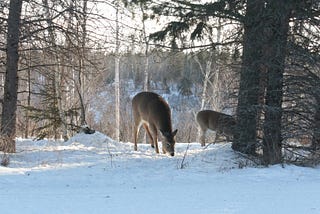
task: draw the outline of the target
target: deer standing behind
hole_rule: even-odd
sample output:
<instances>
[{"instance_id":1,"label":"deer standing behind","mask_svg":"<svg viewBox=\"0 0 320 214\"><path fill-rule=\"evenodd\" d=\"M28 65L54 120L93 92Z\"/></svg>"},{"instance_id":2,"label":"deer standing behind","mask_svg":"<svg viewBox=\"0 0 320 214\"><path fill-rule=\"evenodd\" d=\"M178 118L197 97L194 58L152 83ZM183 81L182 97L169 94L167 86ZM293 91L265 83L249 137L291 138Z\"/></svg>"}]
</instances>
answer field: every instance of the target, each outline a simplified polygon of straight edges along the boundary
<instances>
[{"instance_id":1,"label":"deer standing behind","mask_svg":"<svg viewBox=\"0 0 320 214\"><path fill-rule=\"evenodd\" d=\"M171 115L170 107L164 99L159 95L155 93L151 92L140 92L133 98L132 102L132 106L134 122L133 134L134 136L134 150L137 151L137 138L141 124L144 127L151 141L151 146L155 148L156 153L159 153L158 142L158 129L163 136L162 141L162 147L163 153L167 153L174 157L175 136L178 130L172 132Z\"/></svg>"},{"instance_id":2,"label":"deer standing behind","mask_svg":"<svg viewBox=\"0 0 320 214\"><path fill-rule=\"evenodd\" d=\"M199 125L201 130L201 134L200 138L201 146L205 146L205 139L206 133L208 129L216 132L215 142L219 137L220 135L224 135L227 138L228 142L231 136L232 138L235 129L236 121L232 116L218 112L210 110L204 110L199 112L198 112L196 116L196 120Z\"/></svg>"}]
</instances>

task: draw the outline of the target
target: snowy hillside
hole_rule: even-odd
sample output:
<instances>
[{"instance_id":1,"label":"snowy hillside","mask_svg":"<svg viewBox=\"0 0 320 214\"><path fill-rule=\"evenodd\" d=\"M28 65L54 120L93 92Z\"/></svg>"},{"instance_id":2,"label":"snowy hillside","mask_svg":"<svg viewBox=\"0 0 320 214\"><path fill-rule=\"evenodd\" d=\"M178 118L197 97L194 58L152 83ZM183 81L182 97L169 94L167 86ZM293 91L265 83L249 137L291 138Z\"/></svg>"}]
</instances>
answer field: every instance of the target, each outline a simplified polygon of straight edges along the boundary
<instances>
[{"instance_id":1,"label":"snowy hillside","mask_svg":"<svg viewBox=\"0 0 320 214\"><path fill-rule=\"evenodd\" d=\"M197 213L201 214L226 213L320 213L320 168L305 168L293 166L274 166L267 168L241 167L250 164L233 152L229 143L212 145L205 149L200 147L200 143L182 144L176 144L176 156L170 157L162 154L158 155L149 145L139 144L137 152L133 151L133 143L118 143L98 132L92 135L78 134L66 142L56 142L47 140L37 141L20 139L17 146L18 152L11 156L9 167L0 167L0 201L1 213L16 213L31 214L44 213L126 213L153 213L181 213L186 214Z\"/></svg>"}]
</instances>

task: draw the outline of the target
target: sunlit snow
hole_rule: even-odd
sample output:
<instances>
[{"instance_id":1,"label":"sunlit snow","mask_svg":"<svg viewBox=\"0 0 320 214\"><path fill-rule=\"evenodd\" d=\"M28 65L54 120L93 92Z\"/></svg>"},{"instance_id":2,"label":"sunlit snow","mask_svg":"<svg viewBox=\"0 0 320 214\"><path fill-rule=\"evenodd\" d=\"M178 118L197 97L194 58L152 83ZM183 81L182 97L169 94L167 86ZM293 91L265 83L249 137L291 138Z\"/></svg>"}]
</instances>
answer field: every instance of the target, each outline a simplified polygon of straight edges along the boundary
<instances>
[{"instance_id":1,"label":"sunlit snow","mask_svg":"<svg viewBox=\"0 0 320 214\"><path fill-rule=\"evenodd\" d=\"M10 163L8 167L0 167L0 201L1 213L45 214L54 213L111 213L115 214L142 213L177 213L188 214L243 213L247 214L266 213L320 213L320 168L305 168L288 165L278 165L267 168L255 167L237 154L233 152L229 143L211 145L207 148L202 148L199 143L184 144L176 143L176 156L170 157L163 154L156 154L150 145L138 144L138 151L133 151L133 144L129 142L117 142L101 133L97 132L91 135L78 134L66 142L58 142L47 140L37 141L18 139L17 146L17 153L10 156Z\"/></svg>"}]
</instances>

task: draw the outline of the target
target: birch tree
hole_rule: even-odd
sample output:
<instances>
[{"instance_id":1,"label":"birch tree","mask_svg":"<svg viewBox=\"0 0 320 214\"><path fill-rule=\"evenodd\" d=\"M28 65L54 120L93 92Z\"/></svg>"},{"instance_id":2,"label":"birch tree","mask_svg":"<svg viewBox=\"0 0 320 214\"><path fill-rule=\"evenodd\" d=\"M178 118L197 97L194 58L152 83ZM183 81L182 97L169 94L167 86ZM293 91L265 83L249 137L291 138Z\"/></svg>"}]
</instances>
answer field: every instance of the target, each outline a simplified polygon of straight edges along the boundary
<instances>
[{"instance_id":1,"label":"birch tree","mask_svg":"<svg viewBox=\"0 0 320 214\"><path fill-rule=\"evenodd\" d=\"M220 68L218 64L218 57L220 54L220 48L218 47L211 47L208 51L209 55L205 61L205 68L203 68L202 64L197 56L195 56L195 60L199 66L201 72L204 77L201 97L201 101L200 110L203 110L205 107L205 103L208 99L208 86L211 85L213 90L212 94L219 94L222 89L219 84L220 80L221 82L220 75ZM216 33L216 39L213 38L212 33L212 28L210 31L209 36L208 34L209 40L213 43L214 43L218 44L222 42L222 26L221 19L216 19L218 20L214 20L217 22ZM216 111L221 111L221 104L222 100L218 99L214 99L213 104L213 109ZM210 80L213 78L213 81ZM216 98L218 97L220 96L216 96Z\"/></svg>"},{"instance_id":2,"label":"birch tree","mask_svg":"<svg viewBox=\"0 0 320 214\"><path fill-rule=\"evenodd\" d=\"M115 139L118 141L120 141L120 36L119 14L119 2L116 2L116 13L115 32L115 80L115 122L116 120L115 129Z\"/></svg>"},{"instance_id":3,"label":"birch tree","mask_svg":"<svg viewBox=\"0 0 320 214\"><path fill-rule=\"evenodd\" d=\"M205 108L207 100L207 96L208 86L210 84L210 80L211 78L214 74L212 71L212 63L213 57L212 59L213 53L211 52L210 51L208 59L205 62L205 66L202 65L202 63L197 55L194 58L197 63L199 66L201 72L204 77L203 80L203 84L202 88L201 99L200 110L202 110Z\"/></svg>"},{"instance_id":4,"label":"birch tree","mask_svg":"<svg viewBox=\"0 0 320 214\"><path fill-rule=\"evenodd\" d=\"M78 95L80 103L80 124L82 125L86 125L86 113L84 99L85 101L85 67L86 51L87 31L87 27L88 0L83 0L81 7L82 11L80 17L78 21L80 26L80 31L79 29L80 35L80 39L79 43L80 48L78 49L79 53L79 57L78 62L79 66L78 79L78 86L76 86L76 88Z\"/></svg>"},{"instance_id":5,"label":"birch tree","mask_svg":"<svg viewBox=\"0 0 320 214\"><path fill-rule=\"evenodd\" d=\"M143 86L144 91L148 91L150 86L149 75L149 39L146 30L146 26L145 21L146 23L147 14L146 14L142 4L140 4L140 8L142 15L142 33L143 41L145 45L144 58L145 58L144 69L144 88Z\"/></svg>"},{"instance_id":6,"label":"birch tree","mask_svg":"<svg viewBox=\"0 0 320 214\"><path fill-rule=\"evenodd\" d=\"M131 10L132 15L132 19L137 19L134 17L139 17L137 22L137 26L135 28L135 35L132 36L132 42L134 43L136 39L137 39L140 46L142 46L142 50L141 53L143 57L143 89L144 91L148 91L150 87L149 59L150 45L150 41L149 36L147 30L146 21L148 20L149 16L148 11L150 12L147 5L141 2L136 2L137 4L137 8L133 7L133 3L134 2L125 0L124 3L125 7L129 8L129 10Z\"/></svg>"}]
</instances>

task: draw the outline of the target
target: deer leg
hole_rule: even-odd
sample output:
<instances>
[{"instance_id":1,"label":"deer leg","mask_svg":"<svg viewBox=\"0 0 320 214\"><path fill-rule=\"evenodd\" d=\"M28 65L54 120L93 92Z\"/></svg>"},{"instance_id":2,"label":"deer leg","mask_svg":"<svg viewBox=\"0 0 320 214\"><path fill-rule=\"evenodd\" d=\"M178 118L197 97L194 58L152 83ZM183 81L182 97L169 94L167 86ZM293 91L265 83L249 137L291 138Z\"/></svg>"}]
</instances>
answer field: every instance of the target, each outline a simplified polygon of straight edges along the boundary
<instances>
[{"instance_id":1,"label":"deer leg","mask_svg":"<svg viewBox=\"0 0 320 214\"><path fill-rule=\"evenodd\" d=\"M206 130L201 129L201 134L200 138L201 146L204 147L205 145L205 138Z\"/></svg>"},{"instance_id":2,"label":"deer leg","mask_svg":"<svg viewBox=\"0 0 320 214\"><path fill-rule=\"evenodd\" d=\"M154 135L152 135L153 137L153 142L155 149L156 153L159 153L158 140L157 134L157 130L155 126L151 125L153 126L149 127L151 132L150 133Z\"/></svg>"},{"instance_id":3,"label":"deer leg","mask_svg":"<svg viewBox=\"0 0 320 214\"><path fill-rule=\"evenodd\" d=\"M137 151L137 131L135 126L133 133L134 135L134 151Z\"/></svg>"},{"instance_id":4,"label":"deer leg","mask_svg":"<svg viewBox=\"0 0 320 214\"><path fill-rule=\"evenodd\" d=\"M220 134L219 131L216 131L215 134L215 138L213 143L214 145L219 138L220 138Z\"/></svg>"},{"instance_id":5,"label":"deer leg","mask_svg":"<svg viewBox=\"0 0 320 214\"><path fill-rule=\"evenodd\" d=\"M137 151L137 138L140 127L140 124L135 123L134 126L133 134L134 136L134 151Z\"/></svg>"},{"instance_id":6,"label":"deer leg","mask_svg":"<svg viewBox=\"0 0 320 214\"><path fill-rule=\"evenodd\" d=\"M145 129L146 130L147 134L149 137L151 141L151 147L154 148L154 145L153 138L150 132L148 125L144 124L143 126Z\"/></svg>"}]
</instances>

